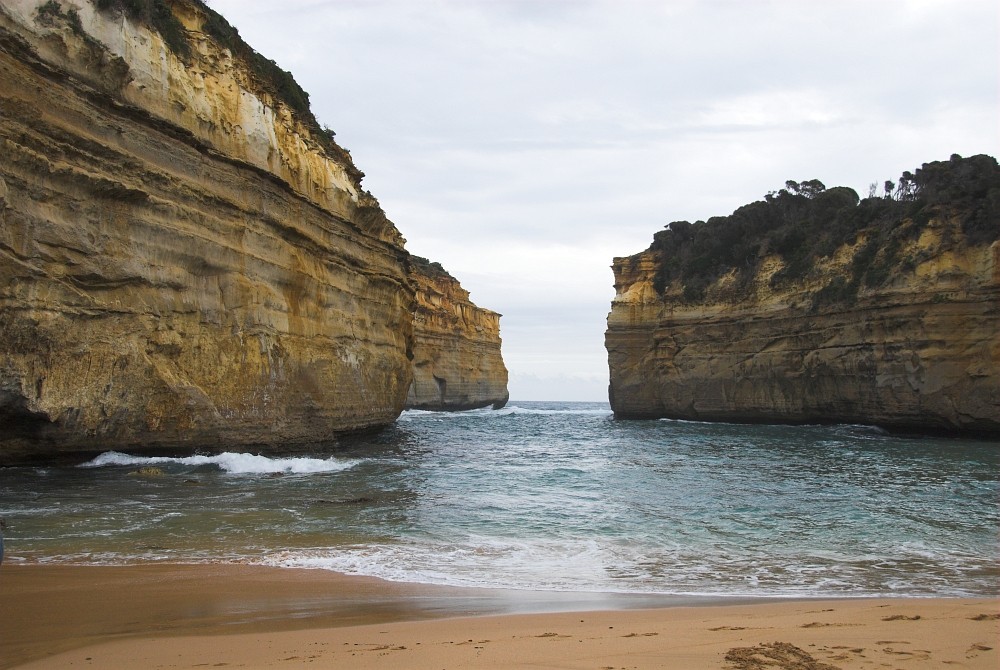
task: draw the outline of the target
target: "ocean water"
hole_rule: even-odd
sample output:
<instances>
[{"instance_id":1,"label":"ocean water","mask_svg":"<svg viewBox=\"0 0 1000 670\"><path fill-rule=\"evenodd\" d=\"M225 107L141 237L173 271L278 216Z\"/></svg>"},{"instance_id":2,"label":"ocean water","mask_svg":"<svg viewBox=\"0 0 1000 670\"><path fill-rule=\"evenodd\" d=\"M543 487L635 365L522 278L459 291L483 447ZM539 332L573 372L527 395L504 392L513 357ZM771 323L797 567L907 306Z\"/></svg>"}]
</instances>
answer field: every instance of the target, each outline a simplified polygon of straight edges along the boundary
<instances>
[{"instance_id":1,"label":"ocean water","mask_svg":"<svg viewBox=\"0 0 1000 670\"><path fill-rule=\"evenodd\" d=\"M503 409L450 413L410 411L383 433L344 441L313 457L273 458L243 454L148 459L110 451L78 467L0 469L0 513L8 522L6 562L129 563L149 561L232 562L325 569L409 582L556 591L738 596L1000 596L1000 443L968 440L898 437L864 426L754 426L672 421L615 421L606 403L514 403ZM145 466L160 468L161 475L137 474Z\"/></svg>"}]
</instances>

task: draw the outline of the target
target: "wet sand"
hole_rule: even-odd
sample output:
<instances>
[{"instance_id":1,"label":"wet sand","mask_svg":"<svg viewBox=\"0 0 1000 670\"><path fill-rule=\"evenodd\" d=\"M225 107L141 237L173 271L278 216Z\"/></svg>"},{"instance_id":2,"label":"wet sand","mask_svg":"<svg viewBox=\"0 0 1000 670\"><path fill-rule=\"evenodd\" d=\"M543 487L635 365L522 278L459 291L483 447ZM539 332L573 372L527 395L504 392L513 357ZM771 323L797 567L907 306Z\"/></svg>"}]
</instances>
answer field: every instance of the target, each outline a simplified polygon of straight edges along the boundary
<instances>
[{"instance_id":1,"label":"wet sand","mask_svg":"<svg viewBox=\"0 0 1000 670\"><path fill-rule=\"evenodd\" d=\"M429 619L537 612L661 607L719 600L635 595L552 593L455 588L387 582L379 579L347 576L324 570L289 569L227 564L186 565L166 564L142 564L122 567L15 564L0 565L0 669L38 657L103 641L138 636L218 635L246 632L271 632Z\"/></svg>"},{"instance_id":2,"label":"wet sand","mask_svg":"<svg viewBox=\"0 0 1000 670\"><path fill-rule=\"evenodd\" d=\"M28 566L4 564L0 571L0 667L49 668L194 668L201 667L284 668L312 667L475 668L539 667L562 668L815 668L999 668L1000 600L932 599L737 602L702 599L514 592L432 587L344 576L329 572L230 565L141 565L125 567Z\"/></svg>"}]
</instances>

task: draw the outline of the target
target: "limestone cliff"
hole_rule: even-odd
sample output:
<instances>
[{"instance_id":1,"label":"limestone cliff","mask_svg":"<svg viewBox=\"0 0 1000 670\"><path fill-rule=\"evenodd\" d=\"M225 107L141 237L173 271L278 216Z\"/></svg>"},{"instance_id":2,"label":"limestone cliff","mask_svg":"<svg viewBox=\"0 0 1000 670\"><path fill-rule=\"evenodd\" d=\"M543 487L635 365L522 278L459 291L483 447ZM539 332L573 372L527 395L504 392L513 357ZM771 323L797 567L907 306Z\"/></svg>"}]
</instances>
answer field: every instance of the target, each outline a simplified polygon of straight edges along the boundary
<instances>
[{"instance_id":1,"label":"limestone cliff","mask_svg":"<svg viewBox=\"0 0 1000 670\"><path fill-rule=\"evenodd\" d=\"M611 376L610 397L615 416L753 422L852 422L907 430L1000 435L1000 183L996 160L986 156L963 159L954 155L950 161L926 164L915 175L907 173L886 197L861 199L851 189L825 189L820 182L787 183L790 187L726 216L704 222L671 224L644 253L614 260L615 289L606 338Z\"/></svg>"},{"instance_id":2,"label":"limestone cliff","mask_svg":"<svg viewBox=\"0 0 1000 670\"><path fill-rule=\"evenodd\" d=\"M389 424L402 410L412 378L414 288L401 235L360 183L361 173L308 111L308 98L287 74L249 49L223 19L196 0L152 0L163 12L137 17L122 9L143 3L103 2L101 11L85 0L4 0L0 14L0 465L115 448L294 448L327 443L335 433Z\"/></svg>"},{"instance_id":3,"label":"limestone cliff","mask_svg":"<svg viewBox=\"0 0 1000 670\"><path fill-rule=\"evenodd\" d=\"M406 401L407 408L431 410L461 410L490 406L497 408L504 406L508 399L507 385L508 374L501 356L501 342L499 334L499 314L478 307L470 301L468 292L438 264L419 257L412 257L411 274L416 290L416 308L414 313L413 380Z\"/></svg>"}]
</instances>

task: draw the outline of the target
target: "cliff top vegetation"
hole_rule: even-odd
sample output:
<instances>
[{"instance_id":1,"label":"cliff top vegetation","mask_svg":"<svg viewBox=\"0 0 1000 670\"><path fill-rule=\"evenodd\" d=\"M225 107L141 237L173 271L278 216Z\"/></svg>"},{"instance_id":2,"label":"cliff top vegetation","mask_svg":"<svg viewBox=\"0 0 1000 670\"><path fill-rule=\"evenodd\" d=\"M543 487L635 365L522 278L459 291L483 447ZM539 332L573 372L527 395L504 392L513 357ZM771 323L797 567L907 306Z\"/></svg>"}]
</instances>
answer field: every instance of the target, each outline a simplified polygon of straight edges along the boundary
<instances>
[{"instance_id":1,"label":"cliff top vegetation","mask_svg":"<svg viewBox=\"0 0 1000 670\"><path fill-rule=\"evenodd\" d=\"M244 62L256 86L294 110L298 118L308 127L330 156L341 162L359 185L365 174L354 165L349 152L334 141L335 133L318 122L310 108L309 95L296 81L290 72L283 69L274 61L257 52L244 41L235 27L201 0L184 0L199 8L206 17L202 27L203 32L232 53L234 57ZM172 3L179 0L94 0L96 8L101 12L126 16L132 21L158 32L170 50L184 61L189 61L192 52L189 33L174 13Z\"/></svg>"},{"instance_id":2,"label":"cliff top vegetation","mask_svg":"<svg viewBox=\"0 0 1000 670\"><path fill-rule=\"evenodd\" d=\"M656 234L650 250L662 252L653 286L662 296L673 283L683 286L684 301L697 302L704 299L707 288L719 278L735 270L738 285L745 287L756 274L765 258L776 255L782 259L784 267L770 278L773 288L800 281L812 271L819 259L831 257L842 245L855 245L861 237L865 242L855 251L849 273L836 278L816 296L816 302L853 301L861 287L876 287L886 282L894 268L908 269L920 260L901 256L902 243L918 237L933 218L958 217L962 236L951 244L981 245L1000 239L1000 169L995 158L983 154L965 158L956 154L946 161L926 163L914 172L904 172L897 182L885 181L880 196L877 183L871 185L867 197L861 199L855 190L845 187L826 188L820 180L787 181L784 188L766 194L763 200L744 205L731 214L697 222L675 221Z\"/></svg>"},{"instance_id":3,"label":"cliff top vegetation","mask_svg":"<svg viewBox=\"0 0 1000 670\"><path fill-rule=\"evenodd\" d=\"M409 261L412 265L416 266L426 275L432 277L446 277L451 279L455 279L439 262L433 261L423 257L410 254Z\"/></svg>"}]
</instances>

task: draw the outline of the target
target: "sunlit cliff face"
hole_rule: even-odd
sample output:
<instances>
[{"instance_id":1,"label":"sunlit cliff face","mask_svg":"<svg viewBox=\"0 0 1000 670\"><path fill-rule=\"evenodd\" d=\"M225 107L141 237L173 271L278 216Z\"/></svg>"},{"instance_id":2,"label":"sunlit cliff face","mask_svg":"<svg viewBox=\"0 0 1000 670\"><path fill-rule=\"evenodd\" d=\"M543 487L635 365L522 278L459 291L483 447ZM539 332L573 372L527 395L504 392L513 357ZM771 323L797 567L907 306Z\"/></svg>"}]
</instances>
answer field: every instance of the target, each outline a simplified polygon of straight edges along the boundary
<instances>
[{"instance_id":1,"label":"sunlit cliff face","mask_svg":"<svg viewBox=\"0 0 1000 670\"><path fill-rule=\"evenodd\" d=\"M4 157L0 169L0 463L113 448L223 448L255 446L277 450L329 441L337 432L383 425L394 420L403 408L412 378L414 291L402 238L371 195L360 189L360 174L340 148L316 140L315 128L255 82L244 63L198 30L205 15L194 3L170 3L187 29L192 52L182 60L168 49L157 32L122 17L96 12L88 2L63 1L55 13L39 16L39 1L17 0L0 6L0 136Z\"/></svg>"}]
</instances>

